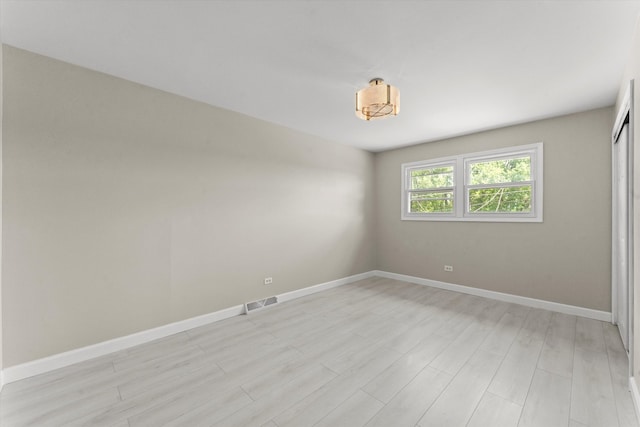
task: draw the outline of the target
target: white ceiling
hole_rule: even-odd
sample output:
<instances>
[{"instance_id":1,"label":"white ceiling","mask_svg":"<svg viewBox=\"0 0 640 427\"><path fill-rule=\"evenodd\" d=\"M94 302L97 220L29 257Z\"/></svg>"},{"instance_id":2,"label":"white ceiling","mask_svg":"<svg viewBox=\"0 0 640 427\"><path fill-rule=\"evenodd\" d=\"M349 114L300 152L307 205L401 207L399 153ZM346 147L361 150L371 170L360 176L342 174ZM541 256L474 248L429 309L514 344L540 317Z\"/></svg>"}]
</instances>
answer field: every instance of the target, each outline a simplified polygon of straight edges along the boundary
<instances>
[{"instance_id":1,"label":"white ceiling","mask_svg":"<svg viewBox=\"0 0 640 427\"><path fill-rule=\"evenodd\" d=\"M614 104L630 49L634 29L640 10L640 0L632 1L318 1L159 1L149 0L37 1L1 0L1 36L4 43L120 77L356 147L377 151ZM381 77L401 90L401 115L369 123L354 116L354 94L374 77Z\"/></svg>"}]
</instances>

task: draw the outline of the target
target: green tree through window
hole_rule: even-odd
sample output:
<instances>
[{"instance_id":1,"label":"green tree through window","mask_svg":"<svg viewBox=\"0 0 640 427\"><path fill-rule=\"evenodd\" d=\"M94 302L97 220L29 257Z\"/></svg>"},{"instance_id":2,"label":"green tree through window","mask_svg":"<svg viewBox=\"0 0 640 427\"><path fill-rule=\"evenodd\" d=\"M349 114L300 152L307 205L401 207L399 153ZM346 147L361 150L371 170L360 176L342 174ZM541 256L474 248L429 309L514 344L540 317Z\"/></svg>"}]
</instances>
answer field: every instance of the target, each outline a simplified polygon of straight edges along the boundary
<instances>
[{"instance_id":1,"label":"green tree through window","mask_svg":"<svg viewBox=\"0 0 640 427\"><path fill-rule=\"evenodd\" d=\"M506 213L511 212L530 212L532 205L531 160L530 156L469 163L468 168L469 173L468 206L469 212L479 213L486 212Z\"/></svg>"},{"instance_id":2,"label":"green tree through window","mask_svg":"<svg viewBox=\"0 0 640 427\"><path fill-rule=\"evenodd\" d=\"M412 170L410 173L411 184L410 199L410 211L414 213L446 213L453 212L454 206L454 195L453 191L454 181L454 169L452 165L445 166L419 169Z\"/></svg>"}]
</instances>

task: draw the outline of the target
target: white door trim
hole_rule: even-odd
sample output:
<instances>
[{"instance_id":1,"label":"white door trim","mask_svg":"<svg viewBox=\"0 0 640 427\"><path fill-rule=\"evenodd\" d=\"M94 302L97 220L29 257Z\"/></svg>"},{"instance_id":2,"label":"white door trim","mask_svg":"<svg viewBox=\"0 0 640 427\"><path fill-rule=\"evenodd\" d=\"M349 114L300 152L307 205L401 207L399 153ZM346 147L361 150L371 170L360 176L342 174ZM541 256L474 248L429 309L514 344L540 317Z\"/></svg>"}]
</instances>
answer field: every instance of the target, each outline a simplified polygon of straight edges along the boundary
<instances>
[{"instance_id":1,"label":"white door trim","mask_svg":"<svg viewBox=\"0 0 640 427\"><path fill-rule=\"evenodd\" d=\"M633 136L634 130L633 119L634 115L633 106L633 99L634 81L631 80L616 116L612 133L612 203L612 284L612 299L611 322L617 324L617 310L618 312L615 265L616 261L615 256L615 239L614 230L616 230L617 213L614 205L615 177L616 170L613 164L615 144L628 119L628 149L627 154L628 160L628 227L627 234L629 245L628 258L628 280L630 284L628 294L629 303L628 334L629 362L629 376L632 376L633 368L634 340L634 315L633 311L634 289L634 215L633 196L634 190L633 186L634 176L633 166L634 152L634 145Z\"/></svg>"}]
</instances>

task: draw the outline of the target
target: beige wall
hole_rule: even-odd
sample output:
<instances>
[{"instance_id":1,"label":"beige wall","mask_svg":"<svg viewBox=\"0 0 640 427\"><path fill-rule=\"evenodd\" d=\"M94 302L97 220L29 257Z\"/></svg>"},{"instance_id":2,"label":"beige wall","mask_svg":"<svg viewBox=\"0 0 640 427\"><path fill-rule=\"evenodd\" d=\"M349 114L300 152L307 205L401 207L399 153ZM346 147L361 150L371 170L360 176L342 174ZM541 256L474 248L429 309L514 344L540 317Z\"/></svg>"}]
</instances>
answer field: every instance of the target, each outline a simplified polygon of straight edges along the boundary
<instances>
[{"instance_id":1,"label":"beige wall","mask_svg":"<svg viewBox=\"0 0 640 427\"><path fill-rule=\"evenodd\" d=\"M630 80L635 80L634 85L634 107L633 128L634 156L634 269L634 323L633 327L634 341L634 368L633 375L637 381L640 376L640 207L640 150L637 145L640 141L640 134L637 127L640 126L640 21L637 22L632 48L629 57L629 61L625 70L617 100L615 112L617 111L621 104L627 90Z\"/></svg>"},{"instance_id":2,"label":"beige wall","mask_svg":"<svg viewBox=\"0 0 640 427\"><path fill-rule=\"evenodd\" d=\"M612 108L606 108L583 113L550 119L381 153L376 158L378 269L430 279L610 312L611 153L609 141L612 122ZM401 163L533 143L544 142L544 223L500 223L400 221L401 183ZM453 265L454 272L444 272L444 264Z\"/></svg>"},{"instance_id":3,"label":"beige wall","mask_svg":"<svg viewBox=\"0 0 640 427\"><path fill-rule=\"evenodd\" d=\"M6 367L260 298L375 269L373 210L374 155L136 84L6 46L4 50L4 234L3 238L4 354ZM271 275L275 282L265 287L261 280Z\"/></svg>"}]
</instances>

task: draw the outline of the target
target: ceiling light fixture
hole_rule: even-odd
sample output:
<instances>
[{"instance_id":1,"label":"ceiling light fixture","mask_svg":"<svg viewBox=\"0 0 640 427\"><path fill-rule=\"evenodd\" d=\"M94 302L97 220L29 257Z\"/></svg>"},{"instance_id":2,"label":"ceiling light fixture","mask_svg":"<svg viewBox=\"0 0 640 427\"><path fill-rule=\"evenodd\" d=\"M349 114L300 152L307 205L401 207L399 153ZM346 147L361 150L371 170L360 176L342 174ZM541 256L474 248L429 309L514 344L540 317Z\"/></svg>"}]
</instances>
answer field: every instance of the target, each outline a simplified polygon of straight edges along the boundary
<instances>
[{"instance_id":1,"label":"ceiling light fixture","mask_svg":"<svg viewBox=\"0 0 640 427\"><path fill-rule=\"evenodd\" d=\"M383 79L379 78L374 78L369 81L369 86L356 92L356 115L362 119L367 120L383 118L390 115L397 115L399 112L399 90L395 87L384 83Z\"/></svg>"}]
</instances>

